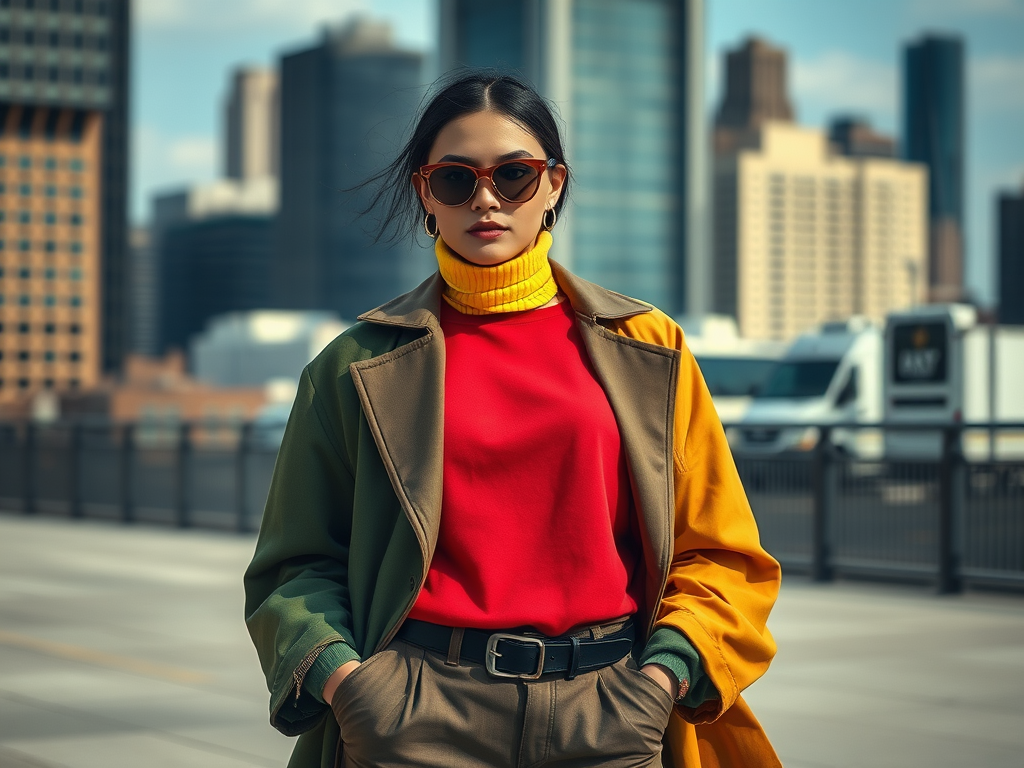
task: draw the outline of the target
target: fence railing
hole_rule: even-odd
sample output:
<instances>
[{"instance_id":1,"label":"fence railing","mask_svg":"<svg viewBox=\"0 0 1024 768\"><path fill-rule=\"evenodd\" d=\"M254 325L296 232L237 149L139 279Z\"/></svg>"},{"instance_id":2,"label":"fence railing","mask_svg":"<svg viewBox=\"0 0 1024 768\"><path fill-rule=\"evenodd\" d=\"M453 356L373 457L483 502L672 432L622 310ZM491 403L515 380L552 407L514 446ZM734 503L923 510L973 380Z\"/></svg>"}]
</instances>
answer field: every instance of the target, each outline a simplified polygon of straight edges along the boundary
<instances>
[{"instance_id":1,"label":"fence railing","mask_svg":"<svg viewBox=\"0 0 1024 768\"><path fill-rule=\"evenodd\" d=\"M760 435L811 429L815 433L806 450L774 453L737 439L733 454L760 529L763 544L789 571L803 571L822 582L841 575L933 582L941 593L957 592L967 583L1024 588L1024 424L881 424L792 425L788 424L728 425L731 436L745 429Z\"/></svg>"},{"instance_id":2,"label":"fence railing","mask_svg":"<svg viewBox=\"0 0 1024 768\"><path fill-rule=\"evenodd\" d=\"M813 441L799 441L808 450L774 453L765 448L734 446L735 459L767 550L780 560L787 571L804 571L820 581L850 575L933 582L941 592L956 592L966 584L994 584L1024 590L1024 424L841 424L805 426L759 424L754 431L813 430ZM284 424L167 424L51 423L0 423L0 511L251 531L258 528ZM727 425L728 433L751 429L751 425Z\"/></svg>"}]
</instances>

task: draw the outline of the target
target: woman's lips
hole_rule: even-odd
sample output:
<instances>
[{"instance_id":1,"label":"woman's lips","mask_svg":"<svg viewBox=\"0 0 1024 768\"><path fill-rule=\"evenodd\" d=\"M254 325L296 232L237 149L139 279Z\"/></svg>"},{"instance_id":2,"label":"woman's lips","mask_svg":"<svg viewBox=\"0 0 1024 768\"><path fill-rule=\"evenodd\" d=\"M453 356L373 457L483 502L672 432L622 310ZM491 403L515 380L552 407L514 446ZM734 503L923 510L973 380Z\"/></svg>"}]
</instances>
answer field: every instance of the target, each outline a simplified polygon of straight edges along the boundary
<instances>
[{"instance_id":1,"label":"woman's lips","mask_svg":"<svg viewBox=\"0 0 1024 768\"><path fill-rule=\"evenodd\" d=\"M486 240L495 240L508 230L497 225L491 226L484 225L469 229L467 234Z\"/></svg>"}]
</instances>

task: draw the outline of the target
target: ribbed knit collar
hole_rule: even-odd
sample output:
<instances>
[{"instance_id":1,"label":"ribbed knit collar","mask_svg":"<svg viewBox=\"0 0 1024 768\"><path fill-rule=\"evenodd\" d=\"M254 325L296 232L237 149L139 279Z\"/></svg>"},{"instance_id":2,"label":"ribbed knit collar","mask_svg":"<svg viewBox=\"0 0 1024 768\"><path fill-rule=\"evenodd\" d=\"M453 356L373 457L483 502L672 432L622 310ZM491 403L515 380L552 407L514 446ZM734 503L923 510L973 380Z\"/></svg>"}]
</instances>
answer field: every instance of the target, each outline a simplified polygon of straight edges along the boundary
<instances>
[{"instance_id":1,"label":"ribbed knit collar","mask_svg":"<svg viewBox=\"0 0 1024 768\"><path fill-rule=\"evenodd\" d=\"M553 277L548 255L553 239L548 231L541 231L534 246L513 259L494 266L482 266L470 263L455 254L439 236L434 244L441 274L446 284L442 297L453 307L464 314L477 315L522 311L542 307L556 295L558 287Z\"/></svg>"}]
</instances>

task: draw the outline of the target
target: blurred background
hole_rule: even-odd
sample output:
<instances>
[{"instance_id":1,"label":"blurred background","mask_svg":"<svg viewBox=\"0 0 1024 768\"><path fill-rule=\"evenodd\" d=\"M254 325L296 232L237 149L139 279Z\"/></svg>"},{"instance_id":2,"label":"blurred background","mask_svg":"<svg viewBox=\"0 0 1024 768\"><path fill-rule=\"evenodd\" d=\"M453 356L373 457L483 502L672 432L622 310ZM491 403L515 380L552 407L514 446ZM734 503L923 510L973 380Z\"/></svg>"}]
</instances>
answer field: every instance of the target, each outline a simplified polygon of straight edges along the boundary
<instances>
[{"instance_id":1,"label":"blurred background","mask_svg":"<svg viewBox=\"0 0 1024 768\"><path fill-rule=\"evenodd\" d=\"M91 518L249 532L256 529L300 369L361 313L414 286L436 269L430 240L373 243L374 215L359 217L371 190L350 190L394 158L435 78L461 66L499 67L527 77L554 103L564 129L576 190L554 233L553 257L583 277L657 305L682 323L727 431L766 546L790 572L822 581L848 576L932 585L946 595L972 587L1024 590L1024 122L1024 0L522 0L0 0L0 510L46 518ZM59 643L38 627L4 633L0 602L0 645L180 682L191 674L171 665L144 668ZM1023 670L1021 623L978 673L1005 695L1000 669ZM181 587L211 563L230 585L252 541L246 538L204 561L170 580ZM972 759L937 741L925 762L896 750L891 765L959 763ZM164 552L156 541L126 540L127 555L102 536L91 544L115 559ZM831 607L808 599L780 631L811 625ZM8 528L11 553L47 548L48 537ZM1000 744L986 764L1013 764L1024 744ZM893 681L911 652L887 645ZM824 742L805 765L859 765L830 758ZM921 619L915 631L950 623L942 612ZM1019 601L991 612L1021 616ZM814 701L797 686L786 701ZM64 530L63 553L77 546Z\"/></svg>"}]
</instances>

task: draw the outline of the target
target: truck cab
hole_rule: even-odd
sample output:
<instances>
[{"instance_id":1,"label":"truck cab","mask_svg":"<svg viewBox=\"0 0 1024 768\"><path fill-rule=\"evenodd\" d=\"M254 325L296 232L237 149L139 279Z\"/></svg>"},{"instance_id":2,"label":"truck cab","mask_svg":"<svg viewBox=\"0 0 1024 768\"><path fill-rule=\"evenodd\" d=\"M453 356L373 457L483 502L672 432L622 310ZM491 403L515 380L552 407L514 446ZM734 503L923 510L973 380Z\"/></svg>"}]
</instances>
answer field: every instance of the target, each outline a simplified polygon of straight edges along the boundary
<instances>
[{"instance_id":1,"label":"truck cab","mask_svg":"<svg viewBox=\"0 0 1024 768\"><path fill-rule=\"evenodd\" d=\"M847 321L823 324L817 333L802 335L794 341L768 379L756 394L749 409L736 428L730 430L730 440L735 452L751 455L805 454L816 446L820 435L816 426L843 423L873 423L881 419L882 332L865 318L855 317ZM863 458L879 458L882 447L878 436L861 430L839 429L832 434L832 441L841 451Z\"/></svg>"}]
</instances>

